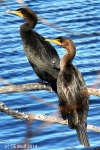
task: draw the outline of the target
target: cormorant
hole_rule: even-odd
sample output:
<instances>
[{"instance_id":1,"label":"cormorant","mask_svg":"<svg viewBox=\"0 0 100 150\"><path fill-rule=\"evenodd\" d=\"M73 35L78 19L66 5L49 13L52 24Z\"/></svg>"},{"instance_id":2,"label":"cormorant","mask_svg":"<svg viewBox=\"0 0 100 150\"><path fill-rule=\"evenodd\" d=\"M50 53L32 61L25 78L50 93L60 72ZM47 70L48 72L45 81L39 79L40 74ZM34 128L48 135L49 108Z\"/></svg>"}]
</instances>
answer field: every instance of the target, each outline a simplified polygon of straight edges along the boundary
<instances>
[{"instance_id":1,"label":"cormorant","mask_svg":"<svg viewBox=\"0 0 100 150\"><path fill-rule=\"evenodd\" d=\"M37 23L37 17L36 13L31 10L28 8L21 8L14 11L10 10L6 11L9 13L14 14L23 18L27 21L26 22L20 26L20 35L22 39L24 50L29 62L33 68L38 77L43 81L43 80L48 82L52 85L51 86L56 93L57 89L57 80L58 74L60 69L59 68L60 59L58 54L54 47L49 43L50 42L45 41L44 37L43 37L39 34L33 30L32 29L33 27L34 29Z\"/></svg>"},{"instance_id":2,"label":"cormorant","mask_svg":"<svg viewBox=\"0 0 100 150\"><path fill-rule=\"evenodd\" d=\"M76 47L74 43L71 39L62 36L53 40L47 39L45 40L50 42L50 41L62 46L62 47L66 49L67 53L63 56L60 62L60 70L57 81L57 93L58 93L60 109L63 119L67 119L65 118L68 117L68 124L71 129L76 129L78 137L79 140L81 144L87 147L90 147L87 131L87 122L86 124L88 114L89 104L88 92L83 78L82 75L78 69L72 64L72 60L74 59L76 52Z\"/></svg>"}]
</instances>

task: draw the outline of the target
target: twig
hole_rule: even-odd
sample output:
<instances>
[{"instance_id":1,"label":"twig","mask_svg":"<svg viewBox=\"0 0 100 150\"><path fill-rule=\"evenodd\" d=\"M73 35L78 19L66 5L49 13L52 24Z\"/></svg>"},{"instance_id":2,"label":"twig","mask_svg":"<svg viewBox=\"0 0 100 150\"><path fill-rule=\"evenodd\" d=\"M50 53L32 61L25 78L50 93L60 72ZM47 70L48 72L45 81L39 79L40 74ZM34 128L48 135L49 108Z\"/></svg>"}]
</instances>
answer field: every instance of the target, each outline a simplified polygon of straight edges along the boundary
<instances>
[{"instance_id":1,"label":"twig","mask_svg":"<svg viewBox=\"0 0 100 150\"><path fill-rule=\"evenodd\" d=\"M23 6L24 8L25 6L25 4L23 0L16 0L16 2Z\"/></svg>"},{"instance_id":2,"label":"twig","mask_svg":"<svg viewBox=\"0 0 100 150\"><path fill-rule=\"evenodd\" d=\"M5 113L11 116L21 120L23 119L28 120L39 120L43 121L48 122L56 123L64 125L68 125L68 121L66 120L61 119L63 118L52 117L54 116L48 116L40 114L27 114L20 112L17 111L19 110L12 110L10 107L9 109L6 105L5 106L3 102L0 102L0 111ZM95 132L100 132L100 128L96 126L92 125L87 125L87 129Z\"/></svg>"}]
</instances>

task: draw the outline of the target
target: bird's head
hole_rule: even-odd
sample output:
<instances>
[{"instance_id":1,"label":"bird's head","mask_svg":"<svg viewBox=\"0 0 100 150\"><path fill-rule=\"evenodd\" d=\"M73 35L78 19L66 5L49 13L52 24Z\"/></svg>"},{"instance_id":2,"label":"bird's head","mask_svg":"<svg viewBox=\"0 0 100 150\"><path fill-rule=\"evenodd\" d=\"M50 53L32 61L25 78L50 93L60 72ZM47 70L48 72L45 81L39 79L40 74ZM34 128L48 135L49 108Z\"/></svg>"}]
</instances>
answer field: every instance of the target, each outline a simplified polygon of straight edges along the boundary
<instances>
[{"instance_id":1,"label":"bird's head","mask_svg":"<svg viewBox=\"0 0 100 150\"><path fill-rule=\"evenodd\" d=\"M16 10L8 10L5 12L10 13L16 15L25 19L25 20L30 19L36 19L37 21L37 17L35 12L34 12L30 9L26 7L27 8L20 8Z\"/></svg>"},{"instance_id":2,"label":"bird's head","mask_svg":"<svg viewBox=\"0 0 100 150\"><path fill-rule=\"evenodd\" d=\"M52 42L56 44L61 46L66 49L68 50L72 49L71 50L73 49L76 50L76 47L73 41L70 39L63 36L60 36L55 39L45 39L45 41Z\"/></svg>"},{"instance_id":3,"label":"bird's head","mask_svg":"<svg viewBox=\"0 0 100 150\"><path fill-rule=\"evenodd\" d=\"M73 41L70 39L63 36L60 36L55 39L45 39L45 41L52 42L63 47L66 51L69 58L68 62L69 61L72 61L76 53L76 47Z\"/></svg>"}]
</instances>

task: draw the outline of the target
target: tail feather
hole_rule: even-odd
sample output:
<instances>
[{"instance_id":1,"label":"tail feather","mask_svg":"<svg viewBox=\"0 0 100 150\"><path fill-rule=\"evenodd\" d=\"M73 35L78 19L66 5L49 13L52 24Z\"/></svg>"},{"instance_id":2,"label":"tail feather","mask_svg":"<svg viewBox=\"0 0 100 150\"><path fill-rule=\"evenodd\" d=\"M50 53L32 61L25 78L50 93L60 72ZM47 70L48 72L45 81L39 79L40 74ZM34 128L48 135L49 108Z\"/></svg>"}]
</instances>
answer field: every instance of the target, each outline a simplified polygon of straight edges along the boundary
<instances>
[{"instance_id":1,"label":"tail feather","mask_svg":"<svg viewBox=\"0 0 100 150\"><path fill-rule=\"evenodd\" d=\"M53 92L54 90L56 94L57 92L57 80L56 79L50 82L50 83L53 90Z\"/></svg>"},{"instance_id":2,"label":"tail feather","mask_svg":"<svg viewBox=\"0 0 100 150\"><path fill-rule=\"evenodd\" d=\"M90 147L90 143L89 143L87 131L85 123L84 125L77 125L76 128L77 133L78 137L80 143L86 147Z\"/></svg>"}]
</instances>

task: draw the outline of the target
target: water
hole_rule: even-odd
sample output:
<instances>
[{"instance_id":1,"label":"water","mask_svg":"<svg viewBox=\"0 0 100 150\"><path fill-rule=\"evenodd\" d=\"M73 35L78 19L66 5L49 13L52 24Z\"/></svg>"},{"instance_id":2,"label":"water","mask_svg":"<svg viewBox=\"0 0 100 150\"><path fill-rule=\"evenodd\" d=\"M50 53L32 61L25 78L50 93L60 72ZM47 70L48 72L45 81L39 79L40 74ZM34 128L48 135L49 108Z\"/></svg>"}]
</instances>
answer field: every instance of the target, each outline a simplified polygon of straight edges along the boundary
<instances>
[{"instance_id":1,"label":"water","mask_svg":"<svg viewBox=\"0 0 100 150\"><path fill-rule=\"evenodd\" d=\"M63 29L71 32L66 32L62 30L57 30L51 27L46 25L39 21L35 29L40 34L45 37L51 38L55 38L62 35L71 38L75 42L77 49L77 53L75 58L73 62L76 67L81 71L86 82L87 86L92 86L96 88L100 87L99 81L100 59L99 60L100 38L100 4L99 0L94 1L92 0L76 0L72 1L70 0L66 1L66 0L45 1L41 0L36 1L30 1L26 0L25 4L33 10L40 16L57 25ZM21 84L26 83L37 82L38 78L29 64L23 50L21 39L19 33L19 26L24 22L21 18L6 13L6 9L16 9L22 6L14 1L5 1L0 4L0 68L0 76L14 84ZM70 129L66 126L55 124L48 124L50 125L43 124L39 121L34 121L32 125L31 129L34 133L36 131L37 135L29 139L29 143L32 144L33 149L45 150L46 149L54 150L55 149L64 150L68 150L85 149L78 141L77 136L75 131ZM0 139L0 149L13 149L15 144L19 144L25 140L27 130L27 126L26 121L20 121L9 116L1 112L0 126L1 130ZM49 106L47 106L30 98L22 93L12 93L10 94L1 94L0 97L1 101L5 103L9 107L26 113L41 114L51 115L57 112L57 110ZM90 96L90 105L88 118L87 120L88 124L92 124L100 127L99 115L100 117L100 108L99 97ZM47 91L32 91L28 93L43 99L46 101L54 103L58 105L58 99L55 93L51 93ZM92 149L100 146L100 134L92 131L88 131L90 143ZM54 45L58 52L61 58L65 52L64 49L58 46ZM45 128L38 132L40 126Z\"/></svg>"}]
</instances>

